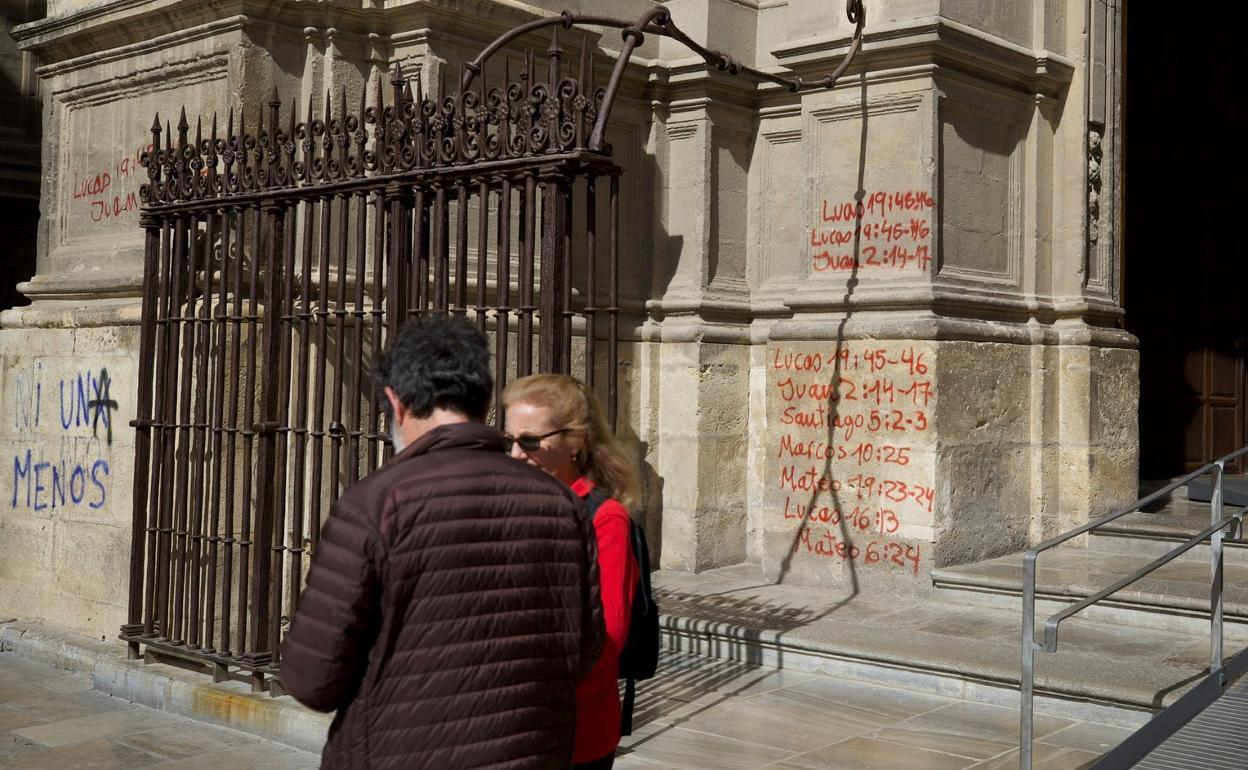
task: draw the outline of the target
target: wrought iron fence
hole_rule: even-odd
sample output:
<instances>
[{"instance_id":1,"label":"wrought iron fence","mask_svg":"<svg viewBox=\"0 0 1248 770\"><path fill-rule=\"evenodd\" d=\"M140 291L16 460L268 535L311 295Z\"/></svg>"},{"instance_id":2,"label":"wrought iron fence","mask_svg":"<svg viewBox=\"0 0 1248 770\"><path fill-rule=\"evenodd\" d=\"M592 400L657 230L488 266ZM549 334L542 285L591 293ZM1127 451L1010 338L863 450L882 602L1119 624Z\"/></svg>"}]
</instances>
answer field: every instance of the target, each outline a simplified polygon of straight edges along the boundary
<instances>
[{"instance_id":1,"label":"wrought iron fence","mask_svg":"<svg viewBox=\"0 0 1248 770\"><path fill-rule=\"evenodd\" d=\"M184 114L176 127L154 125L142 219L147 234L134 505L145 517L132 564L131 620L122 635L132 646L190 655L219 668L239 667L259 677L273 670L282 623L297 601L305 566L328 506L344 488L384 460L390 448L366 364L405 319L429 312L456 312L472 319L494 339L498 385L534 370L575 372L593 385L605 374L607 401L614 409L617 365L619 169L607 154L586 148L605 90L592 85L583 56L579 76L564 77L556 44L540 80L531 54L516 80L437 99L414 93L396 67L388 98L351 110L342 97L298 123L275 96L250 129L245 113L191 129Z\"/></svg>"}]
</instances>

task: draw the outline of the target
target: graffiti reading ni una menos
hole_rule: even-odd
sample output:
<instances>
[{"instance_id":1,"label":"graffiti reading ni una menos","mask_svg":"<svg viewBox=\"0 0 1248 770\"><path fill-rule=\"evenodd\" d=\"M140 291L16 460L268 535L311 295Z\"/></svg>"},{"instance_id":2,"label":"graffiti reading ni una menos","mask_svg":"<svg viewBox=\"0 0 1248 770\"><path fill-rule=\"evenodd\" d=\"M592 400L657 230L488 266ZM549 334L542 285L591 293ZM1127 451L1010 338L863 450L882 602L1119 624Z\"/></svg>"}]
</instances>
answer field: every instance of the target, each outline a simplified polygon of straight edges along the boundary
<instances>
[{"instance_id":1,"label":"graffiti reading ni una menos","mask_svg":"<svg viewBox=\"0 0 1248 770\"><path fill-rule=\"evenodd\" d=\"M13 454L10 507L39 511L73 508L98 510L108 503L112 426L118 404L111 396L111 380L106 369L79 372L61 377L47 376L40 363L16 374L12 426L18 431L41 437ZM45 425L61 432L59 441L38 430Z\"/></svg>"}]
</instances>

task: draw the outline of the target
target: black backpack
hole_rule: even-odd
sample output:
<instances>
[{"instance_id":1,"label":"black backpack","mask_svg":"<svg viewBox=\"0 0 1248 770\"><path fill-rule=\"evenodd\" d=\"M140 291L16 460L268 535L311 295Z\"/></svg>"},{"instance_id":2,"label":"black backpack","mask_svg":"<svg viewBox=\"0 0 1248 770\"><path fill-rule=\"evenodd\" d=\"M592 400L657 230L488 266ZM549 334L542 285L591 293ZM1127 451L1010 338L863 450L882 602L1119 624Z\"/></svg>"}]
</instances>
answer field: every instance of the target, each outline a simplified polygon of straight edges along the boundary
<instances>
[{"instance_id":1,"label":"black backpack","mask_svg":"<svg viewBox=\"0 0 1248 770\"><path fill-rule=\"evenodd\" d=\"M632 735L632 718L635 701L635 681L654 678L657 668L660 646L659 611L652 592L648 549L643 528L630 518L631 545L640 569L639 581L632 605L628 637L619 657L619 678L626 681L621 717L621 735ZM607 494L599 489L593 489L586 500L587 511L591 521L602 503L609 499Z\"/></svg>"}]
</instances>

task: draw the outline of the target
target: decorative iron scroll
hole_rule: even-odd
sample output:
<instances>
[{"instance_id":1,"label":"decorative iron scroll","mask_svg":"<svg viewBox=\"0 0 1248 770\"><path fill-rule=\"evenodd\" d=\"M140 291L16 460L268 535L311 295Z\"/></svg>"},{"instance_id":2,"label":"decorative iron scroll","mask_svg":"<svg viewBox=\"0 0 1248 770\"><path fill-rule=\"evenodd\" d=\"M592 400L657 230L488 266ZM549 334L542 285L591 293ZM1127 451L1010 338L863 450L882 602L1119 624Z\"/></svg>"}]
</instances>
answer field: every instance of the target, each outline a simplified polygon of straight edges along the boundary
<instances>
[{"instance_id":1,"label":"decorative iron scroll","mask_svg":"<svg viewBox=\"0 0 1248 770\"><path fill-rule=\"evenodd\" d=\"M812 82L758 70L725 53L701 46L676 26L665 6L654 7L632 24L619 19L567 13L521 25L500 36L466 66L459 93L425 96L417 79L415 96L398 63L392 71L390 104L385 104L382 83L378 79L374 104L367 105L363 96L353 113L342 91L336 108L328 92L319 118L309 103L304 121L296 122L296 109L290 110L283 128L276 86L266 109L257 110L255 131L248 131L246 111L228 113L222 137L217 114L212 116L206 139L201 118L197 120L192 141L184 107L173 137L173 129L156 115L151 130L153 151L141 157L149 179L139 192L143 204L151 206L408 172L577 151L611 154L604 141L605 126L630 55L647 33L678 39L716 70L778 84L793 92L833 87L860 49L866 13L861 0L847 0L846 15L856 27L849 51L834 72ZM623 28L624 43L606 87L594 85L592 56L582 47L577 77L564 76L558 32L579 24ZM532 50L526 55L518 81L511 80L510 59L505 60L502 85L489 87L484 63L513 39L545 27L553 27L546 78L540 79ZM471 87L478 77L483 81L475 91Z\"/></svg>"},{"instance_id":2,"label":"decorative iron scroll","mask_svg":"<svg viewBox=\"0 0 1248 770\"><path fill-rule=\"evenodd\" d=\"M550 81L533 83L534 59L530 52L518 82L505 75L503 85L438 97L424 95L418 80L415 96L397 63L392 71L393 100L383 106L383 92L379 83L375 103L350 112L343 92L336 108L329 93L319 118L309 107L305 121L297 122L291 109L286 126L280 126L281 103L275 89L267 111L261 110L254 131L248 128L245 113L228 115L223 136L215 114L205 139L201 120L197 123L192 141L184 109L174 135L168 124L162 129L158 115L151 129L155 151L143 157L149 180L140 190L143 203L155 205L343 181L375 176L584 150L604 96L604 89L593 85L587 53L582 52L579 77L552 77ZM548 54L555 74L561 53L557 39Z\"/></svg>"}]
</instances>

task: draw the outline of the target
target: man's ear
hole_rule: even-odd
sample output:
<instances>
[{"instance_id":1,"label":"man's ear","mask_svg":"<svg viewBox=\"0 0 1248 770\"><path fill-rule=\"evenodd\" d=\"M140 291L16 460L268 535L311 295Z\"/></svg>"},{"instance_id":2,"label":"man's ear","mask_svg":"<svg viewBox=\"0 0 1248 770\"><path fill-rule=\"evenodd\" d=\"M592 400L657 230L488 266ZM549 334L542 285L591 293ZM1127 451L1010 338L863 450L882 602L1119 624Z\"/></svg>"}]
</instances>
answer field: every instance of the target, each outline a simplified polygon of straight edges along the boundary
<instances>
[{"instance_id":1,"label":"man's ear","mask_svg":"<svg viewBox=\"0 0 1248 770\"><path fill-rule=\"evenodd\" d=\"M393 424L397 426L402 424L409 415L408 411L401 401L399 397L391 387L387 386L384 389L384 393L390 403L393 420Z\"/></svg>"}]
</instances>

